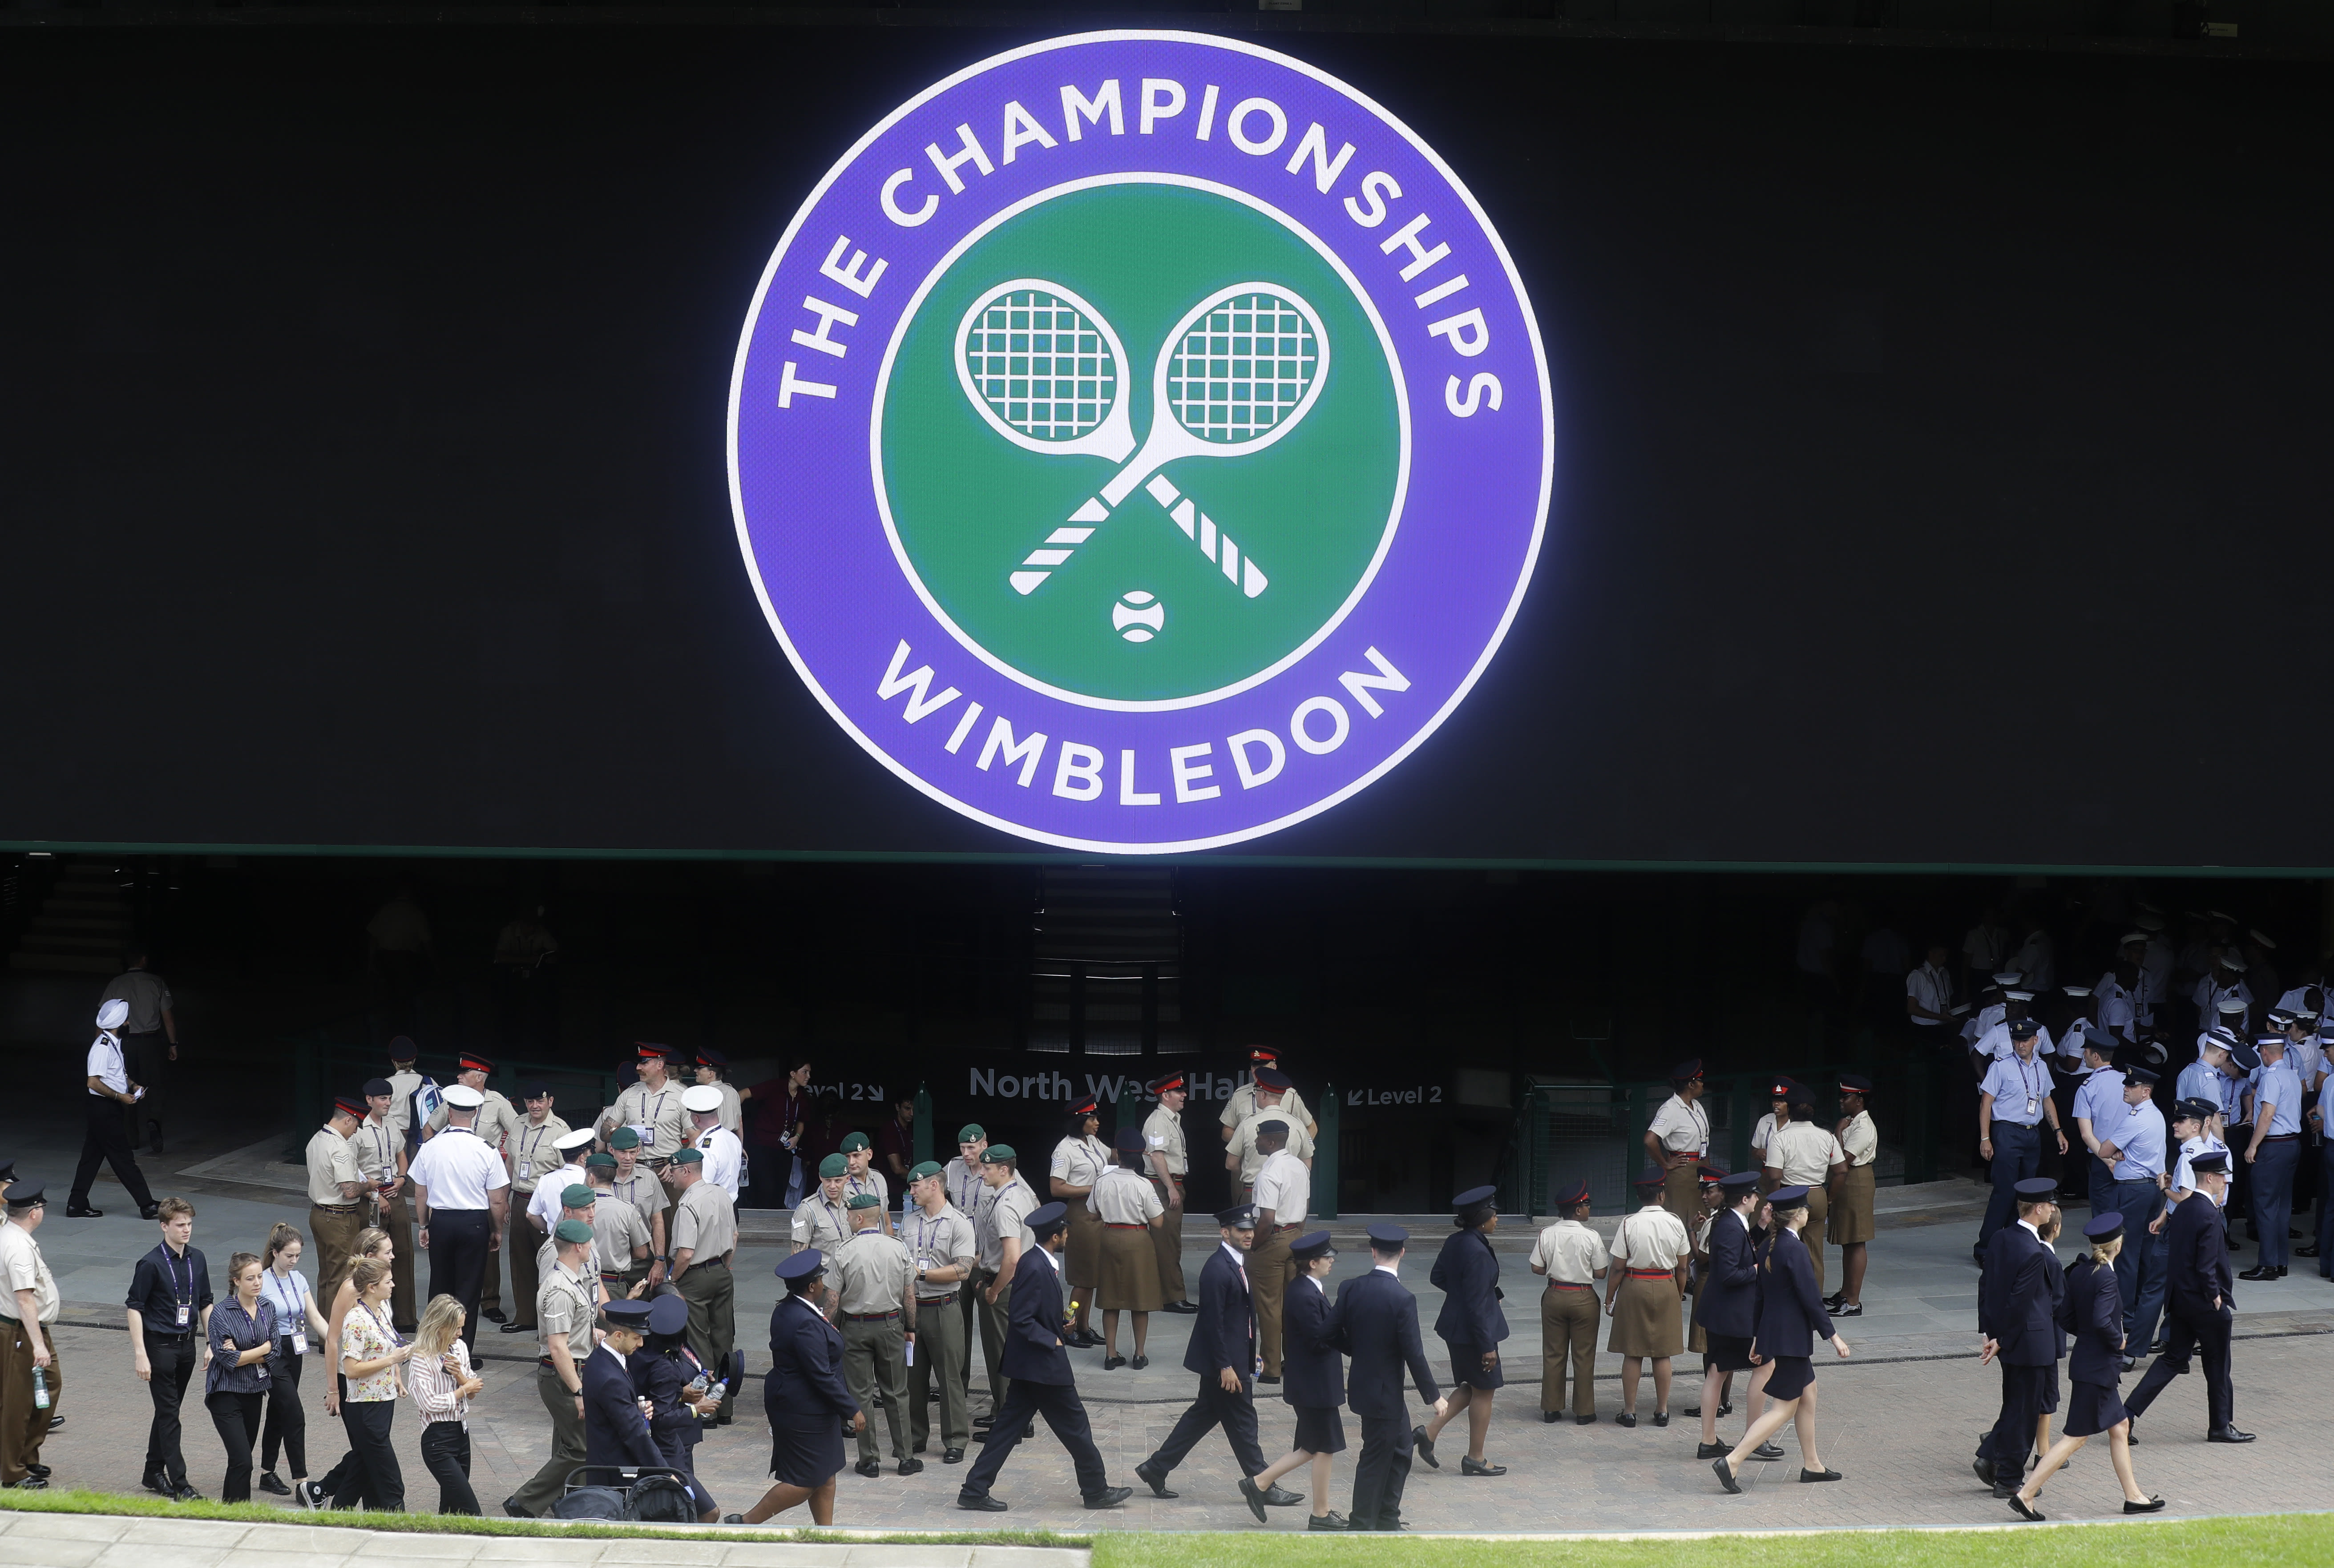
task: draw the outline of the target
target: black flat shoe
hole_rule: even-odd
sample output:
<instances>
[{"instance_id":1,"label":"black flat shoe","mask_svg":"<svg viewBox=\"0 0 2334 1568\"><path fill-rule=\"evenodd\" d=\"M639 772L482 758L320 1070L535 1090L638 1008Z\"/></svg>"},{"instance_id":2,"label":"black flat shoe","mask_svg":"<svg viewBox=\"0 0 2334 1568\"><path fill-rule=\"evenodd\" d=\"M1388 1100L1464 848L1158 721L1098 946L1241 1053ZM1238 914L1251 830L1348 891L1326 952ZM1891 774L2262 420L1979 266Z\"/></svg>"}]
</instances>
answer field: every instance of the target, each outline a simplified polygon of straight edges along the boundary
<instances>
[{"instance_id":1,"label":"black flat shoe","mask_svg":"<svg viewBox=\"0 0 2334 1568\"><path fill-rule=\"evenodd\" d=\"M911 1456L900 1461L896 1468L896 1474L903 1477L920 1474L925 1467L923 1461Z\"/></svg>"},{"instance_id":2,"label":"black flat shoe","mask_svg":"<svg viewBox=\"0 0 2334 1568\"><path fill-rule=\"evenodd\" d=\"M1742 1489L1732 1473L1728 1460L1724 1456L1712 1460L1712 1468L1725 1491L1730 1494L1740 1495Z\"/></svg>"},{"instance_id":3,"label":"black flat shoe","mask_svg":"<svg viewBox=\"0 0 2334 1568\"><path fill-rule=\"evenodd\" d=\"M535 1332L535 1324L525 1324L513 1322L502 1323L499 1332L507 1334Z\"/></svg>"},{"instance_id":4,"label":"black flat shoe","mask_svg":"<svg viewBox=\"0 0 2334 1568\"><path fill-rule=\"evenodd\" d=\"M1167 1475L1154 1470L1146 1460L1137 1465L1134 1471L1139 1480L1150 1488L1156 1497L1163 1499L1174 1499L1180 1495L1166 1486Z\"/></svg>"},{"instance_id":5,"label":"black flat shoe","mask_svg":"<svg viewBox=\"0 0 2334 1568\"><path fill-rule=\"evenodd\" d=\"M1461 1463L1461 1475L1470 1477L1493 1477L1507 1474L1507 1467L1493 1465L1462 1456Z\"/></svg>"},{"instance_id":6,"label":"black flat shoe","mask_svg":"<svg viewBox=\"0 0 2334 1568\"><path fill-rule=\"evenodd\" d=\"M481 1315L487 1321L498 1324L504 1324L508 1321L505 1313L500 1308L484 1309Z\"/></svg>"},{"instance_id":7,"label":"black flat shoe","mask_svg":"<svg viewBox=\"0 0 2334 1568\"><path fill-rule=\"evenodd\" d=\"M282 1481L273 1471L262 1473L256 1484L258 1489L275 1496L292 1496L292 1488Z\"/></svg>"},{"instance_id":8,"label":"black flat shoe","mask_svg":"<svg viewBox=\"0 0 2334 1568\"><path fill-rule=\"evenodd\" d=\"M1199 1310L1196 1304L1189 1302L1180 1302L1166 1304L1162 1310L1170 1313L1183 1314L1195 1314Z\"/></svg>"},{"instance_id":9,"label":"black flat shoe","mask_svg":"<svg viewBox=\"0 0 2334 1568\"><path fill-rule=\"evenodd\" d=\"M1770 1441L1761 1445L1751 1451L1750 1457L1763 1462L1771 1462L1779 1461L1783 1457L1783 1451L1778 1443Z\"/></svg>"},{"instance_id":10,"label":"black flat shoe","mask_svg":"<svg viewBox=\"0 0 2334 1568\"><path fill-rule=\"evenodd\" d=\"M1423 1425L1413 1428L1413 1437L1414 1452L1424 1460L1431 1468L1440 1468L1439 1462L1434 1456L1432 1442Z\"/></svg>"},{"instance_id":11,"label":"black flat shoe","mask_svg":"<svg viewBox=\"0 0 2334 1568\"><path fill-rule=\"evenodd\" d=\"M1300 1505L1307 1501L1305 1496L1275 1485L1265 1490L1264 1498L1268 1506L1292 1506Z\"/></svg>"},{"instance_id":12,"label":"black flat shoe","mask_svg":"<svg viewBox=\"0 0 2334 1568\"><path fill-rule=\"evenodd\" d=\"M1145 1369L1151 1364L1150 1358L1146 1355L1139 1354L1133 1357L1129 1362L1131 1370L1141 1371Z\"/></svg>"},{"instance_id":13,"label":"black flat shoe","mask_svg":"<svg viewBox=\"0 0 2334 1568\"><path fill-rule=\"evenodd\" d=\"M1722 1419L1733 1414L1734 1408L1730 1401L1722 1400L1719 1406L1716 1418Z\"/></svg>"},{"instance_id":14,"label":"black flat shoe","mask_svg":"<svg viewBox=\"0 0 2334 1568\"><path fill-rule=\"evenodd\" d=\"M1106 1356L1103 1368L1105 1371L1115 1370L1128 1364L1125 1357L1115 1355Z\"/></svg>"},{"instance_id":15,"label":"black flat shoe","mask_svg":"<svg viewBox=\"0 0 2334 1568\"><path fill-rule=\"evenodd\" d=\"M2135 1515L2151 1513L2162 1510L2166 1506L2165 1499L2159 1496L2155 1496L2144 1502L2125 1501L2123 1510L2126 1515Z\"/></svg>"},{"instance_id":16,"label":"black flat shoe","mask_svg":"<svg viewBox=\"0 0 2334 1568\"><path fill-rule=\"evenodd\" d=\"M2276 1266L2264 1264L2239 1273L2237 1278L2249 1281L2265 1281L2276 1279L2278 1272Z\"/></svg>"},{"instance_id":17,"label":"black flat shoe","mask_svg":"<svg viewBox=\"0 0 2334 1568\"><path fill-rule=\"evenodd\" d=\"M1132 1496L1132 1487L1111 1487L1101 1493L1083 1498L1084 1507L1095 1510L1117 1507Z\"/></svg>"},{"instance_id":18,"label":"black flat shoe","mask_svg":"<svg viewBox=\"0 0 2334 1568\"><path fill-rule=\"evenodd\" d=\"M1238 1483L1238 1489L1258 1524L1267 1524L1268 1517L1263 1493L1249 1477L1242 1477Z\"/></svg>"},{"instance_id":19,"label":"black flat shoe","mask_svg":"<svg viewBox=\"0 0 2334 1568\"><path fill-rule=\"evenodd\" d=\"M1668 1412L1664 1410L1656 1413L1653 1418L1653 1425L1657 1428L1667 1428L1670 1424L1670 1417Z\"/></svg>"},{"instance_id":20,"label":"black flat shoe","mask_svg":"<svg viewBox=\"0 0 2334 1568\"><path fill-rule=\"evenodd\" d=\"M2029 1505L2018 1494L2014 1493L2006 1500L2011 1510L2021 1518L2030 1522L2044 1522L2046 1516Z\"/></svg>"},{"instance_id":21,"label":"black flat shoe","mask_svg":"<svg viewBox=\"0 0 2334 1568\"><path fill-rule=\"evenodd\" d=\"M1722 1442L1698 1443L1696 1457L1699 1460L1723 1457L1731 1453L1731 1447Z\"/></svg>"},{"instance_id":22,"label":"black flat shoe","mask_svg":"<svg viewBox=\"0 0 2334 1568\"><path fill-rule=\"evenodd\" d=\"M1973 1472L1981 1483L1990 1487L1995 1484L1995 1465L1990 1460L1981 1457L1973 1461L1972 1467Z\"/></svg>"},{"instance_id":23,"label":"black flat shoe","mask_svg":"<svg viewBox=\"0 0 2334 1568\"><path fill-rule=\"evenodd\" d=\"M91 1217L102 1217L103 1211L91 1207L75 1207L69 1206L66 1210L67 1217L72 1218Z\"/></svg>"},{"instance_id":24,"label":"black flat shoe","mask_svg":"<svg viewBox=\"0 0 2334 1568\"><path fill-rule=\"evenodd\" d=\"M1992 1496L1998 1500L2008 1500L2015 1496L2020 1489L2018 1484L2011 1479L2004 1478L1997 1481L1992 1489Z\"/></svg>"},{"instance_id":25,"label":"black flat shoe","mask_svg":"<svg viewBox=\"0 0 2334 1568\"><path fill-rule=\"evenodd\" d=\"M1694 1406L1682 1407L1681 1411L1686 1418L1698 1419L1702 1412L1699 1404Z\"/></svg>"},{"instance_id":26,"label":"black flat shoe","mask_svg":"<svg viewBox=\"0 0 2334 1568\"><path fill-rule=\"evenodd\" d=\"M1828 1468L1821 1471L1811 1471L1803 1467L1799 1472L1799 1480L1803 1483L1814 1483L1836 1481L1843 1479L1842 1473Z\"/></svg>"},{"instance_id":27,"label":"black flat shoe","mask_svg":"<svg viewBox=\"0 0 2334 1568\"><path fill-rule=\"evenodd\" d=\"M960 1448L950 1448L943 1450L942 1460L943 1465L953 1465L962 1462L965 1451Z\"/></svg>"},{"instance_id":28,"label":"black flat shoe","mask_svg":"<svg viewBox=\"0 0 2334 1568\"><path fill-rule=\"evenodd\" d=\"M1595 1423L1598 1418L1594 1414L1581 1416L1575 1417L1576 1425L1585 1426Z\"/></svg>"},{"instance_id":29,"label":"black flat shoe","mask_svg":"<svg viewBox=\"0 0 2334 1568\"><path fill-rule=\"evenodd\" d=\"M1539 1417L1543 1424L1556 1424L1561 1418L1561 1411L1543 1411Z\"/></svg>"},{"instance_id":30,"label":"black flat shoe","mask_svg":"<svg viewBox=\"0 0 2334 1568\"><path fill-rule=\"evenodd\" d=\"M144 1489L167 1498L174 1497L176 1488L162 1473L149 1473L141 1478L140 1486Z\"/></svg>"},{"instance_id":31,"label":"black flat shoe","mask_svg":"<svg viewBox=\"0 0 2334 1568\"><path fill-rule=\"evenodd\" d=\"M1634 1411L1625 1411L1615 1416L1615 1423L1623 1428L1635 1429L1638 1423L1638 1419Z\"/></svg>"},{"instance_id":32,"label":"black flat shoe","mask_svg":"<svg viewBox=\"0 0 2334 1568\"><path fill-rule=\"evenodd\" d=\"M2294 1255L2298 1255L2315 1258L2320 1255L2320 1248L2314 1245L2298 1246L2293 1249Z\"/></svg>"},{"instance_id":33,"label":"black flat shoe","mask_svg":"<svg viewBox=\"0 0 2334 1568\"><path fill-rule=\"evenodd\" d=\"M960 1509L993 1513L1008 1511L1008 1505L1005 1502L991 1496L976 1496L960 1492L956 1504Z\"/></svg>"},{"instance_id":34,"label":"black flat shoe","mask_svg":"<svg viewBox=\"0 0 2334 1568\"><path fill-rule=\"evenodd\" d=\"M858 1474L872 1478L881 1476L882 1467L879 1462L873 1459L863 1459L854 1467Z\"/></svg>"},{"instance_id":35,"label":"black flat shoe","mask_svg":"<svg viewBox=\"0 0 2334 1568\"><path fill-rule=\"evenodd\" d=\"M2238 1444L2250 1443L2255 1440L2255 1435L2242 1431L2230 1425L2208 1433L2207 1442Z\"/></svg>"},{"instance_id":36,"label":"black flat shoe","mask_svg":"<svg viewBox=\"0 0 2334 1568\"><path fill-rule=\"evenodd\" d=\"M159 1219L159 1204L145 1207L140 1211L141 1219L149 1221L154 1221ZM93 1214L98 1211L90 1211Z\"/></svg>"},{"instance_id":37,"label":"black flat shoe","mask_svg":"<svg viewBox=\"0 0 2334 1568\"><path fill-rule=\"evenodd\" d=\"M1348 1527L1346 1517L1333 1510L1326 1515L1309 1516L1307 1528L1310 1531L1345 1531Z\"/></svg>"}]
</instances>

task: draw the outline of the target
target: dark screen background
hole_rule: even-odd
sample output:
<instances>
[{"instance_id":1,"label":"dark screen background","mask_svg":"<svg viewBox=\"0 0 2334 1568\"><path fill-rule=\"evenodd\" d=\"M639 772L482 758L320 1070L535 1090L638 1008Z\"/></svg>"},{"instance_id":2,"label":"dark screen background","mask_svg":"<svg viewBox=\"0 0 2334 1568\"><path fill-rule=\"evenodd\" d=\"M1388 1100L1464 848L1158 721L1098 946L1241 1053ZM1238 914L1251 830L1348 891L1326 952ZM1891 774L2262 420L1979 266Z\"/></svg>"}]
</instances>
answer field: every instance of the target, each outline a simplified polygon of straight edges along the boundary
<instances>
[{"instance_id":1,"label":"dark screen background","mask_svg":"<svg viewBox=\"0 0 2334 1568\"><path fill-rule=\"evenodd\" d=\"M1518 258L1545 328L1558 394L1559 478L1539 575L1501 655L1443 731L1380 784L1316 822L1245 846L1249 855L1992 865L2329 866L2328 501L2334 72L2325 66L2075 53L1353 36L1280 41L1403 116L1471 184ZM322 28L8 32L0 45L0 840L78 842L928 854L1033 851L925 801L858 750L798 684L759 613L736 550L723 467L724 410L737 332L770 247L810 186L868 125L934 79L1024 36L969 30Z\"/></svg>"}]
</instances>

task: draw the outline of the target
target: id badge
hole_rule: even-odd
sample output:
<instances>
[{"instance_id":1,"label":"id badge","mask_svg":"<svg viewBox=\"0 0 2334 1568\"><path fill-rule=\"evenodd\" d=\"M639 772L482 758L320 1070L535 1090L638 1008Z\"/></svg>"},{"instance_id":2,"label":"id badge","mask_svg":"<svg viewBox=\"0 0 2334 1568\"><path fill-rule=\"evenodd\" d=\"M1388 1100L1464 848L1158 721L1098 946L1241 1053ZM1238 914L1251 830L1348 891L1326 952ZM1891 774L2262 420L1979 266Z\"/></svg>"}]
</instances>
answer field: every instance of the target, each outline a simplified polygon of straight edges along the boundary
<instances>
[{"instance_id":1,"label":"id badge","mask_svg":"<svg viewBox=\"0 0 2334 1568\"><path fill-rule=\"evenodd\" d=\"M640 1140L640 1158L647 1159L655 1135L652 1124L641 1122L629 1124Z\"/></svg>"},{"instance_id":2,"label":"id badge","mask_svg":"<svg viewBox=\"0 0 2334 1568\"><path fill-rule=\"evenodd\" d=\"M2039 1111L2039 1101L2034 1097L2030 1097L2026 1102L2026 1111L2030 1116L2037 1114Z\"/></svg>"},{"instance_id":3,"label":"id badge","mask_svg":"<svg viewBox=\"0 0 2334 1568\"><path fill-rule=\"evenodd\" d=\"M292 1339L294 1354L304 1356L307 1354L309 1348L304 1328L294 1330Z\"/></svg>"},{"instance_id":4,"label":"id badge","mask_svg":"<svg viewBox=\"0 0 2334 1568\"><path fill-rule=\"evenodd\" d=\"M177 1308L177 1327L183 1330L190 1326L191 1309L188 1303L179 1303Z\"/></svg>"}]
</instances>

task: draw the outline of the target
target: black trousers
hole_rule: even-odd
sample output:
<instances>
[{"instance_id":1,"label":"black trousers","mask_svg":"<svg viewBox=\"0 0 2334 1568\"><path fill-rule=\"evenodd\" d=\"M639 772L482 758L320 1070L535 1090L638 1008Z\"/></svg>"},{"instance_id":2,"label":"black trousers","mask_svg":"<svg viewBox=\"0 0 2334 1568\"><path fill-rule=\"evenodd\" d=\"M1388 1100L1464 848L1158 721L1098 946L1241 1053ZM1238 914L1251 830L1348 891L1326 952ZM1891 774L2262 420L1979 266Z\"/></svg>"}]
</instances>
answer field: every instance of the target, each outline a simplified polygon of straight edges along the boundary
<instances>
[{"instance_id":1,"label":"black trousers","mask_svg":"<svg viewBox=\"0 0 2334 1568\"><path fill-rule=\"evenodd\" d=\"M2219 1311L2192 1313L2175 1304L2168 1309L2167 1350L2156 1359L2126 1404L2127 1412L2136 1421L2175 1377L2190 1371L2192 1354L2201 1352L2205 1377L2208 1409L2208 1432L2233 1423L2233 1394L2231 1370L2232 1314L2225 1303Z\"/></svg>"},{"instance_id":2,"label":"black trousers","mask_svg":"<svg viewBox=\"0 0 2334 1568\"><path fill-rule=\"evenodd\" d=\"M2001 1361L2001 1402L2000 1413L1986 1447L1987 1455L2000 1473L2014 1478L2023 1474L2027 1455L2032 1450L2054 1365L2014 1365Z\"/></svg>"},{"instance_id":3,"label":"black trousers","mask_svg":"<svg viewBox=\"0 0 2334 1568\"><path fill-rule=\"evenodd\" d=\"M1088 1419L1075 1385L1037 1383L1018 1378L1008 1380L1006 1396L998 1412L982 1453L964 1479L961 1493L986 1497L1007 1459L1040 1415L1055 1437L1071 1455L1082 1496L1093 1499L1109 1489L1104 1465L1091 1435Z\"/></svg>"},{"instance_id":4,"label":"black trousers","mask_svg":"<svg viewBox=\"0 0 2334 1568\"><path fill-rule=\"evenodd\" d=\"M165 1031L158 1030L144 1034L124 1033L121 1037L130 1079L147 1089L144 1098L135 1106L115 1106L122 1115L129 1141L133 1148L145 1146L145 1130L150 1122L158 1138L163 1133L170 1076L169 1044Z\"/></svg>"},{"instance_id":5,"label":"black trousers","mask_svg":"<svg viewBox=\"0 0 2334 1568\"><path fill-rule=\"evenodd\" d=\"M218 1499L222 1504L250 1501L254 1448L260 1432L265 1394L235 1392L222 1390L207 1395L205 1402L225 1449L227 1467Z\"/></svg>"},{"instance_id":6,"label":"black trousers","mask_svg":"<svg viewBox=\"0 0 2334 1568\"><path fill-rule=\"evenodd\" d=\"M1355 1470L1348 1528L1358 1530L1393 1530L1398 1528L1401 1501L1413 1462L1413 1424L1407 1413L1394 1417L1360 1417L1362 1447Z\"/></svg>"},{"instance_id":7,"label":"black trousers","mask_svg":"<svg viewBox=\"0 0 2334 1568\"><path fill-rule=\"evenodd\" d=\"M469 1482L470 1444L466 1427L459 1419L429 1422L424 1429L420 1440L420 1450L424 1465L438 1483L439 1490L439 1514L478 1515L480 1510Z\"/></svg>"},{"instance_id":8,"label":"black trousers","mask_svg":"<svg viewBox=\"0 0 2334 1568\"><path fill-rule=\"evenodd\" d=\"M1216 1376L1201 1375L1197 1398L1180 1419L1165 1440L1146 1462L1149 1467L1162 1474L1173 1471L1209 1432L1220 1426L1244 1476L1254 1476L1268 1467L1259 1447L1252 1383L1243 1376L1239 1392L1225 1392Z\"/></svg>"},{"instance_id":9,"label":"black trousers","mask_svg":"<svg viewBox=\"0 0 2334 1568\"><path fill-rule=\"evenodd\" d=\"M462 1303L467 1315L461 1339L474 1349L492 1231L492 1214L487 1209L432 1209L429 1220L429 1295L450 1294Z\"/></svg>"},{"instance_id":10,"label":"black trousers","mask_svg":"<svg viewBox=\"0 0 2334 1568\"><path fill-rule=\"evenodd\" d=\"M303 1364L307 1358L288 1353L288 1344L279 1340L279 1354L270 1361L271 1380L261 1440L261 1469L273 1474L280 1450L294 1478L307 1475L304 1444L304 1411L301 1403L299 1385Z\"/></svg>"},{"instance_id":11,"label":"black trousers","mask_svg":"<svg viewBox=\"0 0 2334 1568\"><path fill-rule=\"evenodd\" d=\"M110 1163L116 1179L120 1181L141 1213L154 1207L155 1201L132 1151L125 1126L122 1105L119 1101L94 1094L85 1094L87 1124L82 1147L67 1207L75 1209L87 1207L91 1188L101 1164Z\"/></svg>"},{"instance_id":12,"label":"black trousers","mask_svg":"<svg viewBox=\"0 0 2334 1568\"><path fill-rule=\"evenodd\" d=\"M150 1369L148 1387L153 1410L142 1476L163 1474L174 1486L183 1487L188 1483L182 1448L181 1404L201 1348L192 1333L167 1336L149 1332L144 1334L144 1346Z\"/></svg>"},{"instance_id":13,"label":"black trousers","mask_svg":"<svg viewBox=\"0 0 2334 1568\"><path fill-rule=\"evenodd\" d=\"M335 1507L344 1508L360 1498L367 1508L391 1512L404 1511L404 1489L401 1470L391 1439L391 1429L399 1400L352 1401L343 1398L340 1408L354 1463L346 1467L348 1472L333 1501Z\"/></svg>"}]
</instances>

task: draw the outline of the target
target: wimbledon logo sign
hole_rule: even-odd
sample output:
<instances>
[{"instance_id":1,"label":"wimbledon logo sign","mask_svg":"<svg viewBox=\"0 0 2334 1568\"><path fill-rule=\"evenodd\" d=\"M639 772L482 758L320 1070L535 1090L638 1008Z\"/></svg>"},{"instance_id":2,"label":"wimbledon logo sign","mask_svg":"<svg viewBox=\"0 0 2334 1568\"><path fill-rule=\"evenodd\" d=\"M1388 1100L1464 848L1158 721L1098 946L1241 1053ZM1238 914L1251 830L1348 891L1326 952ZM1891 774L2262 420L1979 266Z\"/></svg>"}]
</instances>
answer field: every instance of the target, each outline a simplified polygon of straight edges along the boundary
<instances>
[{"instance_id":1,"label":"wimbledon logo sign","mask_svg":"<svg viewBox=\"0 0 2334 1568\"><path fill-rule=\"evenodd\" d=\"M739 343L729 411L729 470L739 545L775 633L826 709L881 763L941 803L1010 834L1072 849L1143 853L1208 849L1268 834L1335 806L1403 760L1455 708L1498 649L1531 574L1548 508L1555 449L1548 371L1532 313L1508 254L1468 192L1429 148L1376 104L1301 63L1233 41L1176 34L1105 33L1060 39L989 59L931 89L875 128L829 173L792 222L764 274Z\"/></svg>"}]
</instances>

